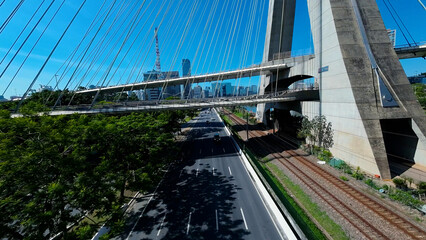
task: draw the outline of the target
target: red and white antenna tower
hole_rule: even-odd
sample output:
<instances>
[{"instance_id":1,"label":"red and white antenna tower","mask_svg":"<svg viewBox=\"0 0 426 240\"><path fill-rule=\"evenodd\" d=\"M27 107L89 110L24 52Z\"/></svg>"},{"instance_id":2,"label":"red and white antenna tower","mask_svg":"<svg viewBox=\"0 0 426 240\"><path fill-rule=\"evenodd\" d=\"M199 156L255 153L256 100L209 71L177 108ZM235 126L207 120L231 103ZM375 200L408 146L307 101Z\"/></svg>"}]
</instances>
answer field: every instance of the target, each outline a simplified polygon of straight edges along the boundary
<instances>
[{"instance_id":1,"label":"red and white antenna tower","mask_svg":"<svg viewBox=\"0 0 426 240\"><path fill-rule=\"evenodd\" d=\"M155 63L156 71L161 72L160 55L159 47L158 34L158 30L156 26L155 30L155 34L156 48L156 59Z\"/></svg>"}]
</instances>

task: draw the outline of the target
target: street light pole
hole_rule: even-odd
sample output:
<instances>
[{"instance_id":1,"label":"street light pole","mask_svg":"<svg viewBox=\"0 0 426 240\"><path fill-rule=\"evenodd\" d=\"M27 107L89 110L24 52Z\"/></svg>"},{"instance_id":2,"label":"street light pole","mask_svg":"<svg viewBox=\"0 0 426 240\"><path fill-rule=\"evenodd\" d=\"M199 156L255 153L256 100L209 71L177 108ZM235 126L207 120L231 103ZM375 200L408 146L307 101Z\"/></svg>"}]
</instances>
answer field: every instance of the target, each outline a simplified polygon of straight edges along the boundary
<instances>
[{"instance_id":1,"label":"street light pole","mask_svg":"<svg viewBox=\"0 0 426 240\"><path fill-rule=\"evenodd\" d=\"M249 124L248 122L249 118L249 113L247 110L246 114L247 112L246 125L246 139L248 143L249 137L249 131L248 133L249 129L248 123Z\"/></svg>"}]
</instances>

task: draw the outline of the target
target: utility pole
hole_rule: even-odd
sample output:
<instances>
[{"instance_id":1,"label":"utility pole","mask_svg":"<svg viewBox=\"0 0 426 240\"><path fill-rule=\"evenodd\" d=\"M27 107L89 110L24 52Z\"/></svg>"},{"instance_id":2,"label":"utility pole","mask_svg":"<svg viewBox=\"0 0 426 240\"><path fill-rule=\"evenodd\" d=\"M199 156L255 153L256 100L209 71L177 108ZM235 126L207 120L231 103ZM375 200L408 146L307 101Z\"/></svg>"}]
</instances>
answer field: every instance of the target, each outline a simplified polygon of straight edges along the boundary
<instances>
[{"instance_id":1,"label":"utility pole","mask_svg":"<svg viewBox=\"0 0 426 240\"><path fill-rule=\"evenodd\" d=\"M156 48L156 59L155 63L156 71L160 72L161 75L161 71L160 56L159 46L158 35L158 29L156 26L155 30L155 34Z\"/></svg>"},{"instance_id":2,"label":"utility pole","mask_svg":"<svg viewBox=\"0 0 426 240\"><path fill-rule=\"evenodd\" d=\"M249 139L249 121L248 123L249 119L249 113L250 112L246 111L247 115L246 120L246 139L247 143Z\"/></svg>"}]
</instances>

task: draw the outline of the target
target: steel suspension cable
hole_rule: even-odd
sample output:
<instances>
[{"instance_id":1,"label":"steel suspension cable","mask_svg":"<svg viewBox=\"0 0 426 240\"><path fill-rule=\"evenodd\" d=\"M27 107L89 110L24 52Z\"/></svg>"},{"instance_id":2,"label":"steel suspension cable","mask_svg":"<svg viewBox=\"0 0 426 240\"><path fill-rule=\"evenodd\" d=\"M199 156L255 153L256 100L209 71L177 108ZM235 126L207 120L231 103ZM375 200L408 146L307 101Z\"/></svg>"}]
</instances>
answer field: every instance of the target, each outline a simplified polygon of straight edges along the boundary
<instances>
[{"instance_id":1,"label":"steel suspension cable","mask_svg":"<svg viewBox=\"0 0 426 240\"><path fill-rule=\"evenodd\" d=\"M5 21L0 27L0 34L2 33L5 28L11 20L22 5L24 1L25 0L21 0L18 4L14 9L12 12Z\"/></svg>"},{"instance_id":2,"label":"steel suspension cable","mask_svg":"<svg viewBox=\"0 0 426 240\"><path fill-rule=\"evenodd\" d=\"M176 52L175 52L171 66L173 66L176 59L180 50L181 49L183 44L183 40L186 39L187 33L188 35L188 29L191 22L192 24L192 20L195 13L195 11L198 5L198 2L196 2L193 6L191 10L191 12L189 16L185 26L184 31L180 39ZM162 92L160 92L158 100L160 100L163 93L164 91L165 85L164 83L161 91Z\"/></svg>"},{"instance_id":3,"label":"steel suspension cable","mask_svg":"<svg viewBox=\"0 0 426 240\"><path fill-rule=\"evenodd\" d=\"M219 2L220 1L216 0L213 5L212 11L210 11L210 13L206 25L205 23L205 27L203 30L202 36L205 36L205 40L206 39L210 36L211 26L212 26L211 22L213 19L213 17L217 10L217 7ZM200 43L199 44L197 47L197 49L194 59L196 59L199 49L201 42L203 42L203 45L201 55L203 55L204 49L207 41L206 40L198 42ZM195 74L196 73L198 72L198 68L200 64L197 61L197 66L195 70ZM190 83L187 80L184 86L184 89L186 89L188 84ZM209 26L209 28L207 34L205 34L205 31L207 26ZM207 78L205 78L204 81L205 84ZM186 97L187 98L189 97L189 93ZM193 78L192 85L194 81L194 79ZM210 43L212 42L211 40ZM195 60L194 61L195 63Z\"/></svg>"},{"instance_id":4,"label":"steel suspension cable","mask_svg":"<svg viewBox=\"0 0 426 240\"><path fill-rule=\"evenodd\" d=\"M6 66L0 75L0 80L4 74L7 70L8 68L16 57L31 35L37 27L40 22L48 11L53 4L54 2L53 0L48 7L38 21L32 29L28 35L17 50L12 58Z\"/></svg>"},{"instance_id":5,"label":"steel suspension cable","mask_svg":"<svg viewBox=\"0 0 426 240\"><path fill-rule=\"evenodd\" d=\"M76 84L72 90L73 94L70 100L67 105L69 107L74 99L75 95L76 95L76 91L81 85L85 78L89 72L92 66L95 62L95 59L103 53L100 53L100 49L102 49L103 42L104 42L106 37L109 33L111 29L111 27L109 27L102 37L101 36L100 42L96 48L92 49L92 51L90 52L88 57L84 59L82 66L82 67L77 70L76 77L73 79L76 79L78 75L82 72L82 69L87 69L81 78ZM115 23L119 15L120 17L123 10L124 12L124 7L125 5L123 1L116 15L113 20L113 24ZM89 63L89 60L89 59L93 58L92 61ZM90 84L90 81L86 86ZM89 66L87 66L88 62L89 64ZM120 29L119 27L117 30Z\"/></svg>"},{"instance_id":6,"label":"steel suspension cable","mask_svg":"<svg viewBox=\"0 0 426 240\"><path fill-rule=\"evenodd\" d=\"M129 18L131 11L127 11L128 13L124 18L123 22L121 22L112 35L107 41L108 36L113 28L113 27L123 12L128 8L132 9L136 5L136 1L132 7L128 4L124 4L124 1L123 1L112 22L99 41L96 48L95 48L90 52L88 57L86 58L83 67L80 69L87 69L74 88L75 91L82 83L89 74L95 64L101 57L107 49L110 49L103 61L99 65L98 69L95 72L90 80L86 83L85 88L89 86L93 80L97 75L101 68L107 60L109 56L112 52L115 47L118 43L117 39L116 44L112 47L108 47L121 29L122 31L122 27L126 21L124 20ZM82 71L79 71L78 74L79 75ZM127 27L123 28L127 30ZM121 36L118 38L119 39L123 36Z\"/></svg>"},{"instance_id":7,"label":"steel suspension cable","mask_svg":"<svg viewBox=\"0 0 426 240\"><path fill-rule=\"evenodd\" d=\"M235 45L234 48L233 48L235 37L235 32L237 31L237 27L239 29L240 24L239 26L240 13L243 8L244 5L239 5L243 3L242 2L246 3L246 1L239 1L237 6L237 10L235 13L234 18L235 19L231 22L236 24L233 25L233 29L230 32L231 36L230 37L231 41L229 44L229 41L225 50L226 55L225 59L222 63L221 68L222 70L220 71L224 71L225 70L228 63L228 60L232 49L235 49ZM221 80L220 86L221 88L223 81L223 77Z\"/></svg>"},{"instance_id":8,"label":"steel suspension cable","mask_svg":"<svg viewBox=\"0 0 426 240\"><path fill-rule=\"evenodd\" d=\"M41 34L33 45L33 46L29 52L27 54L25 58L17 70L14 75L9 82L2 95L4 95L20 71L22 67L25 63L38 43L40 39L41 39L45 32L48 28L59 11L63 5L64 2L62 2L62 3L55 12L51 19L50 19L48 23L44 29Z\"/></svg>"},{"instance_id":9,"label":"steel suspension cable","mask_svg":"<svg viewBox=\"0 0 426 240\"><path fill-rule=\"evenodd\" d=\"M89 74L96 62L97 62L103 57L102 63L98 64L96 71L92 75L89 81L87 82L85 87L89 86L96 77L111 55L116 48L120 41L125 35L126 31L131 25L129 22L125 27L122 26L126 23L126 19L130 18L131 11L127 11L128 13L127 15L115 30L113 34L106 40L109 34L115 25L115 24L121 15L122 11L125 11L122 4L113 21L110 25L108 29L104 34L100 41L97 48L93 49L90 55L93 56L90 64L83 76L81 78L80 82L82 82ZM106 74L105 72L95 85L99 85ZM131 9L134 7L130 7L127 4L126 7ZM109 49L105 56L103 56L107 49ZM117 37L117 33L121 33L121 35ZM114 43L110 46L114 39L116 39ZM134 2L134 6L136 6L137 2ZM103 43L106 41L106 44Z\"/></svg>"},{"instance_id":10,"label":"steel suspension cable","mask_svg":"<svg viewBox=\"0 0 426 240\"><path fill-rule=\"evenodd\" d=\"M247 59L248 57L248 53L252 37L252 35L254 24L254 17L256 16L257 10L257 6L258 0L250 2L252 3L250 10L250 16L249 23L246 27L244 31L246 33L248 30L248 34L245 34L244 38L243 43L242 50L240 54L240 59L242 59L240 66L240 70L243 66L246 66ZM242 78L242 72L239 79L238 77L238 81L237 88L238 90L242 81L241 76ZM246 95L248 95L248 91L246 91ZM239 94L239 89L238 91L238 96Z\"/></svg>"},{"instance_id":11,"label":"steel suspension cable","mask_svg":"<svg viewBox=\"0 0 426 240\"><path fill-rule=\"evenodd\" d=\"M28 20L26 24L19 34L15 39L15 40L2 59L1 58L0 65L1 65L7 56L13 48L16 43L26 29L29 24L32 20L43 4L44 4L45 0L43 0L38 7L29 20Z\"/></svg>"},{"instance_id":12,"label":"steel suspension cable","mask_svg":"<svg viewBox=\"0 0 426 240\"><path fill-rule=\"evenodd\" d=\"M56 84L54 88L55 89L58 87L59 83L62 79L64 76L64 74L67 74L69 70L67 71L72 60L80 47L87 36L92 30L95 25L97 24L100 19L98 19L98 17L105 4L106 0L104 0L96 15L92 21L86 32L83 37L80 41L79 43L69 55L56 72L48 82L46 85L49 85L51 81L55 78L64 66L66 66L61 75L61 78L58 82L56 79ZM81 56L81 55L82 54L78 55Z\"/></svg>"},{"instance_id":13,"label":"steel suspension cable","mask_svg":"<svg viewBox=\"0 0 426 240\"><path fill-rule=\"evenodd\" d=\"M103 8L105 6L106 0L104 0L101 6L98 10L96 14L88 28L79 43L70 54L61 66L54 75L49 81L47 85L57 76L61 69L65 66L65 67L61 74L60 73L60 77L59 82L56 78L56 83L54 88L52 89L58 89L59 91L59 85L68 73L72 68L74 66L75 62L71 63L84 41L88 35L98 23L102 17L100 15ZM49 95L45 101L44 105L47 106L48 102L53 94L53 90ZM76 57L79 58L83 53L82 51L82 53ZM106 9L105 16L107 11ZM99 18L98 20L98 16L100 16Z\"/></svg>"},{"instance_id":14,"label":"steel suspension cable","mask_svg":"<svg viewBox=\"0 0 426 240\"><path fill-rule=\"evenodd\" d=\"M127 32L126 36L121 45L117 53L109 66L104 79L92 102L91 106L92 108L96 101L96 100L99 95L101 89L108 77L112 69L112 68L120 53L130 36L133 31L134 31L135 27L135 23L140 12L141 7L135 16L135 18L133 19L128 32ZM143 6L146 0L144 0L142 4L142 6ZM111 81L111 79L107 82Z\"/></svg>"},{"instance_id":15,"label":"steel suspension cable","mask_svg":"<svg viewBox=\"0 0 426 240\"><path fill-rule=\"evenodd\" d=\"M52 50L42 66L33 80L23 96L16 109L16 113L17 112L28 94L28 93L34 84L37 80L47 63L48 62L55 51L57 47L67 32L69 28L74 21L77 16L86 2L86 0L84 0L81 4L79 8L66 28ZM65 1L66 0L62 1L65 2Z\"/></svg>"},{"instance_id":16,"label":"steel suspension cable","mask_svg":"<svg viewBox=\"0 0 426 240\"><path fill-rule=\"evenodd\" d=\"M284 16L285 6L284 2L283 2L281 18L280 32L279 45L279 55L281 52L281 45L283 36L283 32ZM279 70L277 67L277 72L275 82L275 90L274 94L272 94L273 93L273 89L272 88L273 84L270 79L271 92L271 99L273 97L272 95L276 95L278 87L279 75Z\"/></svg>"},{"instance_id":17,"label":"steel suspension cable","mask_svg":"<svg viewBox=\"0 0 426 240\"><path fill-rule=\"evenodd\" d=\"M394 8L391 2L388 0L388 2L394 12L399 20L403 26L404 28L407 32L414 44L417 45L416 41L415 41L410 32L407 28L406 26L400 17L398 13Z\"/></svg>"},{"instance_id":18,"label":"steel suspension cable","mask_svg":"<svg viewBox=\"0 0 426 240\"><path fill-rule=\"evenodd\" d=\"M155 21L159 15L159 14L165 5L163 1L163 5L162 3L160 10L157 14L153 22L152 23L149 31L151 31L153 26L155 22ZM160 27L167 13L170 9L171 5L169 4L166 10L166 12L163 16L159 25ZM111 77L107 84L108 86L109 84L112 79ZM130 47L134 44L135 41L133 41L132 45ZM143 30L141 29L140 29L139 33ZM153 39L154 41L154 38Z\"/></svg>"},{"instance_id":19,"label":"steel suspension cable","mask_svg":"<svg viewBox=\"0 0 426 240\"><path fill-rule=\"evenodd\" d=\"M226 39L226 48L223 47L224 41L221 42L221 46L219 47L220 51L219 55L221 58L222 49L224 49L224 53L225 55L228 50L229 45L230 47L229 41L231 40L231 36L228 36ZM215 92L219 91L217 95L220 95L220 92L223 79L222 80L219 76L218 81L215 86ZM241 1L234 1L233 2L231 6L231 9L235 9L235 8L239 9L239 5ZM229 29L229 35L231 35L232 28L231 30L230 26L229 28L230 22L229 20L226 25L225 31L228 32ZM226 61L223 57L221 66L219 70L219 71L223 71L224 66L224 62L226 62ZM236 11L233 11L232 16L232 22L235 22ZM216 62L215 69L219 68L218 67L217 65L219 64L219 57ZM234 2L237 4L238 5L234 5ZM220 96L215 96L218 97ZM219 86L218 84L219 82Z\"/></svg>"},{"instance_id":20,"label":"steel suspension cable","mask_svg":"<svg viewBox=\"0 0 426 240\"><path fill-rule=\"evenodd\" d=\"M136 59L140 59L135 61L134 62L134 66L133 64L132 70L127 79L126 84L128 84L134 75L136 71L137 66L140 66L138 74L137 74L130 91L133 91L134 84L135 84L137 80L140 76L140 73L143 68L145 64L145 60L147 59L147 55L145 55L145 58L142 58L141 55L143 51L142 52L142 47L147 39L149 34L145 35L144 40L143 40L138 48L141 49ZM177 7L176 7L171 19L168 24L166 28L167 28L166 33L166 38L164 39L169 39L169 35L170 29L171 29L176 17L180 7L182 0L180 0ZM145 49L145 54L147 54L150 47ZM120 95L120 97L124 90L124 86L121 91ZM153 22L150 28L150 30L152 29L154 22ZM153 43L155 38L152 38L152 43ZM142 65L141 66L142 59L143 61ZM150 19L150 17L147 18ZM146 89L145 87L144 90Z\"/></svg>"},{"instance_id":21,"label":"steel suspension cable","mask_svg":"<svg viewBox=\"0 0 426 240\"><path fill-rule=\"evenodd\" d=\"M144 59L143 60L142 67L140 67L137 75L135 81L135 83L137 79L140 78L141 72L142 74L143 67L145 64L146 60L148 56L148 54L146 54ZM155 38L155 35L151 40L149 45L147 49L147 53L149 49L151 49L152 46L154 42ZM147 85L145 85L142 91L144 95L147 88ZM154 24L155 20L154 21L150 28L148 32L151 32ZM179 1L179 3L178 7L175 12L177 12L182 2L183 1ZM155 18L155 19L157 18L159 13L163 7L165 5L162 5L160 10L157 14ZM163 19L165 16L166 15L163 15ZM183 8L186 9L185 7ZM183 5L185 6L187 5Z\"/></svg>"},{"instance_id":22,"label":"steel suspension cable","mask_svg":"<svg viewBox=\"0 0 426 240\"><path fill-rule=\"evenodd\" d=\"M177 60L178 53L177 51L174 57L169 71L173 68ZM188 46L185 51L185 54L183 55L187 55L188 51L189 51L189 47L192 46L192 42L195 37L194 36L196 35L192 35L193 37L189 42ZM208 4L205 4L201 14L201 16L204 16L204 14L207 8ZM197 21L197 23L194 29L198 29L199 25L200 25L201 21ZM199 48L197 46L197 49L195 55L196 56L198 52ZM167 82L165 87L167 88L168 83ZM208 24L205 24L205 28L204 29L206 28ZM198 46L202 43L201 42L200 40ZM193 60L194 62L195 60L195 56ZM192 21L191 19L191 23L192 25ZM203 33L204 35L204 31L203 29ZM210 17L210 14L209 15ZM186 36L185 37L186 39ZM183 45L183 42L182 43ZM180 52L180 49L179 50Z\"/></svg>"},{"instance_id":23,"label":"steel suspension cable","mask_svg":"<svg viewBox=\"0 0 426 240\"><path fill-rule=\"evenodd\" d=\"M384 3L386 7L391 15L391 16L400 30L404 38L409 46L411 46L411 45L406 36L403 30L395 18L389 7L386 2L386 0L383 0Z\"/></svg>"},{"instance_id":24,"label":"steel suspension cable","mask_svg":"<svg viewBox=\"0 0 426 240\"><path fill-rule=\"evenodd\" d=\"M96 32L90 41L86 49L81 57L79 62L75 69L70 78L64 87L63 91L61 93L58 97L53 107L52 108L53 111L60 101L63 95L69 84L73 78L77 70L78 69L91 46L93 42L102 28L105 23L105 22L107 19L116 2L115 0L114 0L112 4L104 18L102 22L99 26Z\"/></svg>"}]
</instances>

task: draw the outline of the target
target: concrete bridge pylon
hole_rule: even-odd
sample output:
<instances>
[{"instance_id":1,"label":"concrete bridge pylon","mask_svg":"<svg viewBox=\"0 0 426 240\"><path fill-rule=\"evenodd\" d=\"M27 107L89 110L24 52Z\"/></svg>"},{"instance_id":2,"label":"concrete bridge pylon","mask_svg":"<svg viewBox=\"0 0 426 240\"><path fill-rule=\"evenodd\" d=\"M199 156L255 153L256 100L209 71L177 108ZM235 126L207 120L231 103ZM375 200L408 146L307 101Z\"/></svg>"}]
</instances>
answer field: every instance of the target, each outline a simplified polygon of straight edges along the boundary
<instances>
[{"instance_id":1,"label":"concrete bridge pylon","mask_svg":"<svg viewBox=\"0 0 426 240\"><path fill-rule=\"evenodd\" d=\"M312 75L320 89L320 101L300 102L301 113L308 116L323 115L332 123L334 131L334 145L331 150L334 156L340 158L354 166L358 166L367 173L380 175L385 180L393 177L389 166L390 162L401 162L426 166L426 116L415 96L409 82L390 41L376 2L372 0L307 0L315 52L314 65L315 70L304 75ZM267 30L265 40L264 61L270 60L277 54L290 51L291 47L296 0L270 0ZM280 82L288 81L291 77L291 68L261 78L260 93L266 93L281 85ZM269 103L258 105L257 117L265 122L267 109L280 106Z\"/></svg>"}]
</instances>

